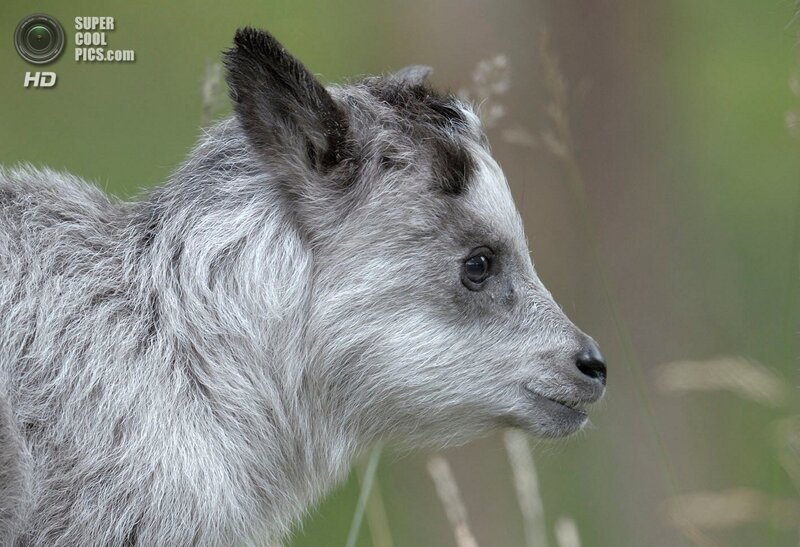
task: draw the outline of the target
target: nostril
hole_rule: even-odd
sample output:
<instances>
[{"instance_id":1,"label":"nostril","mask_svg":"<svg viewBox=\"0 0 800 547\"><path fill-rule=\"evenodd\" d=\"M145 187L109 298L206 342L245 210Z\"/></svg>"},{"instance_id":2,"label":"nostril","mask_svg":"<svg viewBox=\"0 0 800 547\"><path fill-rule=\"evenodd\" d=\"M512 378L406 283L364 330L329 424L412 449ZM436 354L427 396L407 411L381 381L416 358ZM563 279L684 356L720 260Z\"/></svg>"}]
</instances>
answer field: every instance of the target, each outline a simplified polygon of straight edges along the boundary
<instances>
[{"instance_id":1,"label":"nostril","mask_svg":"<svg viewBox=\"0 0 800 547\"><path fill-rule=\"evenodd\" d=\"M605 386L607 374L605 360L602 354L596 346L592 346L591 348L582 352L577 356L576 363L578 369L585 375L600 382Z\"/></svg>"}]
</instances>

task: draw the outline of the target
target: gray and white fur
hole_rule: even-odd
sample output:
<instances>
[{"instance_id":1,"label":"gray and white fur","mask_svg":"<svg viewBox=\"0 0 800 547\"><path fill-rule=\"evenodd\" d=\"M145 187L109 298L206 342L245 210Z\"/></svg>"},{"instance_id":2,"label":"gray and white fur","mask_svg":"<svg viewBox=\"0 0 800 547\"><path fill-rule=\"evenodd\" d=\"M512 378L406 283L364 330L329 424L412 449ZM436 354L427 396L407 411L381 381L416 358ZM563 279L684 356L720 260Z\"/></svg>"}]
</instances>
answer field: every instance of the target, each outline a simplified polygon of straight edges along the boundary
<instances>
[{"instance_id":1,"label":"gray and white fur","mask_svg":"<svg viewBox=\"0 0 800 547\"><path fill-rule=\"evenodd\" d=\"M583 406L602 397L606 371L596 345L566 318L536 275L510 190L470 106L425 84L428 69L414 66L393 75L325 88L268 33L243 28L225 57L235 115L211 128L166 184L133 202L119 201L73 175L24 167L0 171L0 545L220 545L261 543L283 537L306 511L345 476L354 459L378 439L406 447L441 447L462 443L502 426L518 427L538 436L559 437L579 430L587 420Z\"/></svg>"}]
</instances>

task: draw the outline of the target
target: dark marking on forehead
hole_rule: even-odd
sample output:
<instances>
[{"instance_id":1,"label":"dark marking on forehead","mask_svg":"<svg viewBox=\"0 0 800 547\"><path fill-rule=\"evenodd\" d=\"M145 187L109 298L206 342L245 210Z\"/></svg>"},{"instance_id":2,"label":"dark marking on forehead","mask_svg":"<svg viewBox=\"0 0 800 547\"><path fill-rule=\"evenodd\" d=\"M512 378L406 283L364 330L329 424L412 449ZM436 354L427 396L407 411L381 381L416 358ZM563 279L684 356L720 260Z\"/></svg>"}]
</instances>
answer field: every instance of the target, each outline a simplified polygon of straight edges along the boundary
<instances>
[{"instance_id":1,"label":"dark marking on forehead","mask_svg":"<svg viewBox=\"0 0 800 547\"><path fill-rule=\"evenodd\" d=\"M470 154L463 146L449 140L432 141L435 152L433 159L432 170L436 184L448 195L460 195L465 192L467 185L475 170L474 162Z\"/></svg>"},{"instance_id":2,"label":"dark marking on forehead","mask_svg":"<svg viewBox=\"0 0 800 547\"><path fill-rule=\"evenodd\" d=\"M431 152L431 170L435 186L447 195L461 195L466 189L468 183L475 171L475 162L464 145L464 141L474 138L469 128L469 123L462 110L459 100L451 94L438 92L425 84L405 85L386 79L370 78L364 82L372 95L392 107L397 113L397 123L401 131L412 138L420 147Z\"/></svg>"},{"instance_id":3,"label":"dark marking on forehead","mask_svg":"<svg viewBox=\"0 0 800 547\"><path fill-rule=\"evenodd\" d=\"M373 78L367 81L369 88L373 95L395 108L407 119L416 123L425 124L445 129L453 129L459 126L464 127L468 122L458 106L458 99L451 94L437 92L426 84L406 85L389 80Z\"/></svg>"}]
</instances>

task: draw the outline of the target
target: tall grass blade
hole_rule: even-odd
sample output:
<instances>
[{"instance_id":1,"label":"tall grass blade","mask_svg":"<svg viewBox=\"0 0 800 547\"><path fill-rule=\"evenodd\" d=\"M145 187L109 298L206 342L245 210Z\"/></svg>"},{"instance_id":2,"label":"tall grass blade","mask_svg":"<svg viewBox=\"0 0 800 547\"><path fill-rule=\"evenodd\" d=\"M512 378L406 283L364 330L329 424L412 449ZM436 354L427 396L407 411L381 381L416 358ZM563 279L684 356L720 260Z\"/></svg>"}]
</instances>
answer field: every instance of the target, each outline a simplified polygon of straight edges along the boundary
<instances>
[{"instance_id":1,"label":"tall grass blade","mask_svg":"<svg viewBox=\"0 0 800 547\"><path fill-rule=\"evenodd\" d=\"M359 497L346 543L346 547L354 547L357 541L367 504L368 499L374 483L382 450L382 444L377 444L371 451L364 476L361 482L361 488Z\"/></svg>"}]
</instances>

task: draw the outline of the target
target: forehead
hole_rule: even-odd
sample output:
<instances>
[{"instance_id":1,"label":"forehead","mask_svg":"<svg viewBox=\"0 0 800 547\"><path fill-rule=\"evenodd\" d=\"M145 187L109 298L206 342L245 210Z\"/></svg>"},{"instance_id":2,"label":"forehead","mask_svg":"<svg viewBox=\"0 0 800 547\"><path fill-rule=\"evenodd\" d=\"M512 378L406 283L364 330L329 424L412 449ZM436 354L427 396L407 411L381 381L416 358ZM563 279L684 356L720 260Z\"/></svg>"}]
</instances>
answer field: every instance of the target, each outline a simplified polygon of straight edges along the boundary
<instances>
[{"instance_id":1,"label":"forehead","mask_svg":"<svg viewBox=\"0 0 800 547\"><path fill-rule=\"evenodd\" d=\"M474 175L468 184L465 194L457 198L470 216L486 230L519 247L518 251L527 252L527 248L522 220L515 203L505 176L501 168L485 147L472 146L468 148L475 165Z\"/></svg>"},{"instance_id":2,"label":"forehead","mask_svg":"<svg viewBox=\"0 0 800 547\"><path fill-rule=\"evenodd\" d=\"M368 78L359 83L342 89L358 123L363 129L362 139L376 153L399 156L401 162L410 161L415 163L411 170L425 169L425 179L432 178L432 184L452 211L480 232L508 241L519 242L521 252L527 249L521 220L502 169L492 157L478 117L469 105L451 94L437 92L426 85L397 85L382 78Z\"/></svg>"},{"instance_id":3,"label":"forehead","mask_svg":"<svg viewBox=\"0 0 800 547\"><path fill-rule=\"evenodd\" d=\"M429 89L406 89L394 105L397 109L425 139L423 145L431 149L433 158L431 168L441 187L474 224L487 234L519 246L518 250L527 252L523 224L503 171L491 154L480 120L470 105L451 95L437 93Z\"/></svg>"}]
</instances>

